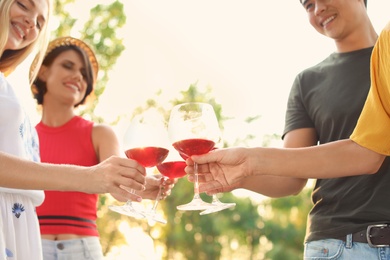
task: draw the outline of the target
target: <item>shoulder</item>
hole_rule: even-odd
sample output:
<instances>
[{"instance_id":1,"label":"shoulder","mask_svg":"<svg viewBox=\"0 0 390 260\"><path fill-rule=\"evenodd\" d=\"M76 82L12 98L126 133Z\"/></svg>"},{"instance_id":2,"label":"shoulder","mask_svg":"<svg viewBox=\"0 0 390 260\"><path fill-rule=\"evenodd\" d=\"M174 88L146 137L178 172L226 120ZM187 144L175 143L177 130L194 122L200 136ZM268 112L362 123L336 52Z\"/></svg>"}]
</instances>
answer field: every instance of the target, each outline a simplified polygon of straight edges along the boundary
<instances>
[{"instance_id":1,"label":"shoulder","mask_svg":"<svg viewBox=\"0 0 390 260\"><path fill-rule=\"evenodd\" d=\"M108 125L104 124L93 124L92 132L94 136L95 135L101 137L112 136L110 135L115 135L113 128Z\"/></svg>"},{"instance_id":2,"label":"shoulder","mask_svg":"<svg viewBox=\"0 0 390 260\"><path fill-rule=\"evenodd\" d=\"M318 73L323 73L323 70L328 68L332 68L334 63L335 57L335 53L333 53L331 54L316 64L305 69L300 72L296 77L297 79L301 79L308 76L314 75Z\"/></svg>"},{"instance_id":3,"label":"shoulder","mask_svg":"<svg viewBox=\"0 0 390 260\"><path fill-rule=\"evenodd\" d=\"M94 124L92 130L92 140L94 144L111 143L118 143L118 139L116 134L112 127L108 126L110 125L102 124Z\"/></svg>"},{"instance_id":4,"label":"shoulder","mask_svg":"<svg viewBox=\"0 0 390 260\"><path fill-rule=\"evenodd\" d=\"M119 141L113 128L108 125L104 124L94 124L92 132L92 141L99 161L101 161L107 158L112 155L120 155L119 150L120 144L119 146Z\"/></svg>"}]
</instances>

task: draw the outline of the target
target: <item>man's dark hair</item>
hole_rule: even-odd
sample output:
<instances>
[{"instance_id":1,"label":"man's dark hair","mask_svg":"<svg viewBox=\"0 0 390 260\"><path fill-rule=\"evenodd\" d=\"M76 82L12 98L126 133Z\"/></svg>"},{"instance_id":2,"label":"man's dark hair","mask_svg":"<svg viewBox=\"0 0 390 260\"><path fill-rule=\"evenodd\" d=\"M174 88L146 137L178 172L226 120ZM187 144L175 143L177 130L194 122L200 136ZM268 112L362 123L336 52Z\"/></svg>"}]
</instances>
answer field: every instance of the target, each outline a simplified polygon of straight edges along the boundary
<instances>
[{"instance_id":1,"label":"man's dark hair","mask_svg":"<svg viewBox=\"0 0 390 260\"><path fill-rule=\"evenodd\" d=\"M364 3L367 8L367 0L364 0ZM302 0L300 0L300 3L302 3Z\"/></svg>"}]
</instances>

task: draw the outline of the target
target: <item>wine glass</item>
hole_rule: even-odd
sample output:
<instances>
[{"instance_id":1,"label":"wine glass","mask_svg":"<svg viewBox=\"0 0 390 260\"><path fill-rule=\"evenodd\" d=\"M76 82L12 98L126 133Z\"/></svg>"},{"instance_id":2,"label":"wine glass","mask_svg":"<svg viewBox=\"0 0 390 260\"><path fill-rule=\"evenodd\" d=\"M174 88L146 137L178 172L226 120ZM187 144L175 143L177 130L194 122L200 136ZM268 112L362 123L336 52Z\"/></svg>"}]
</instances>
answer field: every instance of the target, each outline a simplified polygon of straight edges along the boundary
<instances>
[{"instance_id":1,"label":"wine glass","mask_svg":"<svg viewBox=\"0 0 390 260\"><path fill-rule=\"evenodd\" d=\"M151 168L164 161L170 151L163 147L167 147L168 141L166 130L163 124L154 113L148 113L146 112L142 115L136 116L132 121L126 133L124 142L125 152L127 158L135 160L146 168ZM132 201L128 200L125 205L119 206L112 205L108 207L113 211L137 218L150 218L147 211L143 209L134 207ZM134 190L129 191L134 193ZM159 219L155 220L159 222Z\"/></svg>"},{"instance_id":2,"label":"wine glass","mask_svg":"<svg viewBox=\"0 0 390 260\"><path fill-rule=\"evenodd\" d=\"M162 183L169 179L174 179L184 177L186 174L185 169L186 165L185 161L181 160L177 160L176 158L172 158L168 157L165 161L161 163L156 166L158 170L163 176ZM148 215L152 216L156 216L160 221L159 222L166 224L167 222L166 220L161 217L158 216L156 212L157 206L160 200L162 190L160 185L160 189L154 204L151 210Z\"/></svg>"},{"instance_id":3,"label":"wine glass","mask_svg":"<svg viewBox=\"0 0 390 260\"><path fill-rule=\"evenodd\" d=\"M191 102L177 105L171 110L168 126L168 131L170 139L174 148L181 154L188 157L194 155L199 155L207 153L214 148L215 144L219 142L220 138L220 132L218 122L212 106L210 104L195 102ZM199 188L197 164L194 164L194 196L191 202L186 204L177 206L177 209L182 210L205 210L214 206L213 204L203 201L199 193Z\"/></svg>"}]
</instances>

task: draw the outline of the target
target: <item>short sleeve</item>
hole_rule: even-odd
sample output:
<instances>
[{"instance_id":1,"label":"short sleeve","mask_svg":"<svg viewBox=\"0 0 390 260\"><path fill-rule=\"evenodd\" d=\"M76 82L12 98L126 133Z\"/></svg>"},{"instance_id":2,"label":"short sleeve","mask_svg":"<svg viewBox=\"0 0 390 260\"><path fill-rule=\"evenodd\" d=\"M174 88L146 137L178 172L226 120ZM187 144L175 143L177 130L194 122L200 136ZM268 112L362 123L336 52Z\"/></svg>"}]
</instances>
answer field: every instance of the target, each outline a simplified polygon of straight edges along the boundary
<instances>
[{"instance_id":1,"label":"short sleeve","mask_svg":"<svg viewBox=\"0 0 390 260\"><path fill-rule=\"evenodd\" d=\"M384 155L390 155L390 23L388 23L381 33L373 50L371 58L371 87L365 104L355 129L350 137L350 139L362 146Z\"/></svg>"}]
</instances>

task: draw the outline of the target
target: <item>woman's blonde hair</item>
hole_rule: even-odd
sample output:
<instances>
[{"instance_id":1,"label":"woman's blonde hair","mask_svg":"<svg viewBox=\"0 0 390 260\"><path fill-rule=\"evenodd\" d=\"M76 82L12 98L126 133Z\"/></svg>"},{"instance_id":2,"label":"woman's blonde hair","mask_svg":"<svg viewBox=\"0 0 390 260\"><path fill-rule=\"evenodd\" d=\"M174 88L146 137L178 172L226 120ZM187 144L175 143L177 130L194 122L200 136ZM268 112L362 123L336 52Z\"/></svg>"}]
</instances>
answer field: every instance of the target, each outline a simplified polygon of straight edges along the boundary
<instances>
[{"instance_id":1,"label":"woman's blonde hair","mask_svg":"<svg viewBox=\"0 0 390 260\"><path fill-rule=\"evenodd\" d=\"M48 44L48 38L49 34L47 28L50 12L47 15L47 20L41 30L36 40L26 47L18 50L3 50L8 40L9 32L10 29L9 26L3 26L0 31L0 71L6 75L8 75L21 63L37 48L40 57L38 62L41 63L43 59L44 54ZM10 25L10 9L15 0L0 0L0 25ZM46 0L48 5L50 11L51 5L51 0ZM37 71L33 72L35 78Z\"/></svg>"}]
</instances>

